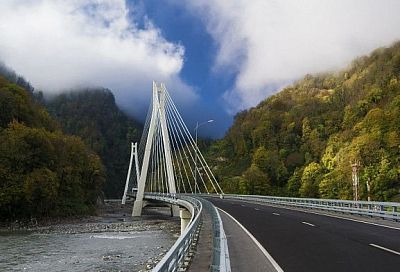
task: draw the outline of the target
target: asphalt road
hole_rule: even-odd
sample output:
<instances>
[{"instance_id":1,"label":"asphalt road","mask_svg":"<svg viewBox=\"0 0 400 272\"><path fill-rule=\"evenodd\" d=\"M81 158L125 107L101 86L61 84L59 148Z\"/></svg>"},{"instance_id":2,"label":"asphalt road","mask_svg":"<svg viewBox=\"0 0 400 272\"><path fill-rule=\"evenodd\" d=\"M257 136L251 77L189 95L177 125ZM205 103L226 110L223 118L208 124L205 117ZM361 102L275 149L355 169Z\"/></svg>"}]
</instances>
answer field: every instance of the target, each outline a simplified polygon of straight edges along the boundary
<instances>
[{"instance_id":1,"label":"asphalt road","mask_svg":"<svg viewBox=\"0 0 400 272\"><path fill-rule=\"evenodd\" d=\"M263 246L281 267L285 271L400 271L400 229L388 228L310 213L227 199L208 198L214 205L229 213L241 223Z\"/></svg>"}]
</instances>

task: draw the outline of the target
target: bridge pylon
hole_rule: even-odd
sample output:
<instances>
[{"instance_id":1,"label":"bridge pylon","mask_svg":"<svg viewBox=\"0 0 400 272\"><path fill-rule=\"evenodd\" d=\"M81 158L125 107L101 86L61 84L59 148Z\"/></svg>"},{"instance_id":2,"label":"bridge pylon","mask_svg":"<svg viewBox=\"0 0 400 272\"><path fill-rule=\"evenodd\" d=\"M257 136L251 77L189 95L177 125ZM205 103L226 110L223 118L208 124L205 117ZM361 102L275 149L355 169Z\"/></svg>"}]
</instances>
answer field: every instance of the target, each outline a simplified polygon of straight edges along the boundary
<instances>
[{"instance_id":1,"label":"bridge pylon","mask_svg":"<svg viewBox=\"0 0 400 272\"><path fill-rule=\"evenodd\" d=\"M154 147L154 135L158 126L161 129L163 152L165 163L168 185L168 192L174 194L176 193L176 189L174 173L172 164L171 149L167 121L165 105L166 97L166 90L162 83L158 86L153 80L152 101L152 109L150 123L147 137L142 166L138 183L138 189L133 209L132 216L141 216L142 212L144 192L146 186L146 182L149 166L151 152ZM179 209L173 206L172 211L174 216L179 216Z\"/></svg>"}]
</instances>

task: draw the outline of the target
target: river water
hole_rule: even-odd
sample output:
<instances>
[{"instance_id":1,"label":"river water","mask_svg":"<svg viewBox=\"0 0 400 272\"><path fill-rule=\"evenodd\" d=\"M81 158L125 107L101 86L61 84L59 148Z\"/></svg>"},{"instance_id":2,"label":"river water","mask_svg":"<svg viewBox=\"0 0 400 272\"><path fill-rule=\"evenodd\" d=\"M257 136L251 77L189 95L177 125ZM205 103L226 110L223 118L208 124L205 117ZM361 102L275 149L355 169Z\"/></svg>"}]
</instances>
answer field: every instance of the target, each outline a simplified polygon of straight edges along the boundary
<instances>
[{"instance_id":1,"label":"river water","mask_svg":"<svg viewBox=\"0 0 400 272\"><path fill-rule=\"evenodd\" d=\"M0 234L0 271L138 271L146 267L146 262L150 262L163 254L173 243L176 238L171 237L162 231L140 231L138 232L89 233L72 234L38 233L4 233Z\"/></svg>"},{"instance_id":2,"label":"river water","mask_svg":"<svg viewBox=\"0 0 400 272\"><path fill-rule=\"evenodd\" d=\"M47 228L30 231L0 231L0 271L94 271L149 271L165 254L174 243L179 235L179 226L175 221L153 220L130 222L107 222L103 222L59 225L53 228Z\"/></svg>"}]
</instances>

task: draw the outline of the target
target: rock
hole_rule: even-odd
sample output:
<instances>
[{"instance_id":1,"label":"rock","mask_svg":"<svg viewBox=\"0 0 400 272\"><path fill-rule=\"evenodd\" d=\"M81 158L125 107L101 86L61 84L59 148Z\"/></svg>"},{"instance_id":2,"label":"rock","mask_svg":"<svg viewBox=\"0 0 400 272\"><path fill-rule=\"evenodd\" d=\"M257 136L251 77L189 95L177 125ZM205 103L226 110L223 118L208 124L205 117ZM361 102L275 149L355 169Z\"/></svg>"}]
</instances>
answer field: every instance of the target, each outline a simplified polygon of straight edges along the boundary
<instances>
[{"instance_id":1,"label":"rock","mask_svg":"<svg viewBox=\"0 0 400 272\"><path fill-rule=\"evenodd\" d=\"M111 261L112 259L112 257L110 256L104 256L102 257L103 261Z\"/></svg>"}]
</instances>

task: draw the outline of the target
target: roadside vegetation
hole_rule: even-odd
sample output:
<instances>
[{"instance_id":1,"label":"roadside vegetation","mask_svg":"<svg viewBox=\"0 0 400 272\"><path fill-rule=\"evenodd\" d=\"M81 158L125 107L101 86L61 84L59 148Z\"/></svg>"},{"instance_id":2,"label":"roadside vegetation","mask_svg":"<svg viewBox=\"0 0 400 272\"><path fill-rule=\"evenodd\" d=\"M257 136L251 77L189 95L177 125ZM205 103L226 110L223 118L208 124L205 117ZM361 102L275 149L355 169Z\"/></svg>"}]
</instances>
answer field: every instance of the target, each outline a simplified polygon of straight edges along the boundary
<instances>
[{"instance_id":1,"label":"roadside vegetation","mask_svg":"<svg viewBox=\"0 0 400 272\"><path fill-rule=\"evenodd\" d=\"M223 187L227 193L234 193L348 199L352 199L352 163L359 162L361 166L359 170L361 199L367 199L367 180L371 185L371 200L388 201L399 201L400 188L400 41L391 47L377 49L369 55L355 59L348 68L339 72L310 75L261 102L258 106L237 114L233 125L222 140L215 142L208 150L208 156Z\"/></svg>"},{"instance_id":2,"label":"roadside vegetation","mask_svg":"<svg viewBox=\"0 0 400 272\"><path fill-rule=\"evenodd\" d=\"M105 180L105 173L103 165L100 159L94 152L87 148L82 140L78 137L65 135L58 124L48 113L45 108L34 100L33 90L27 90L0 76L0 219L8 219L34 217L63 216L78 215L92 213L95 207L96 201L101 193L101 188Z\"/></svg>"}]
</instances>

